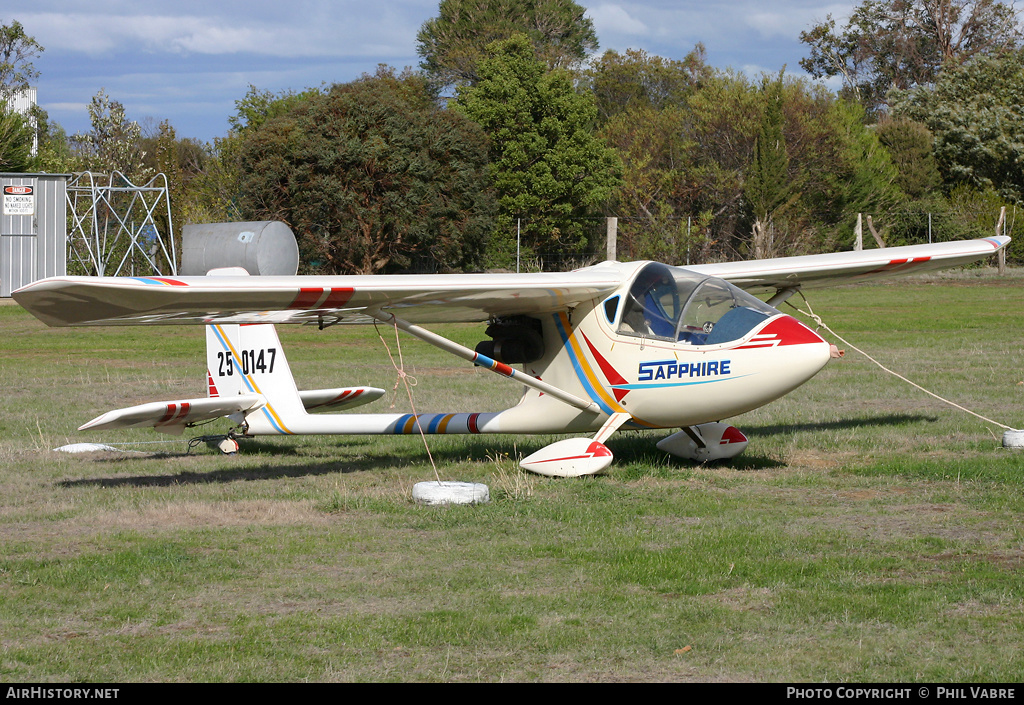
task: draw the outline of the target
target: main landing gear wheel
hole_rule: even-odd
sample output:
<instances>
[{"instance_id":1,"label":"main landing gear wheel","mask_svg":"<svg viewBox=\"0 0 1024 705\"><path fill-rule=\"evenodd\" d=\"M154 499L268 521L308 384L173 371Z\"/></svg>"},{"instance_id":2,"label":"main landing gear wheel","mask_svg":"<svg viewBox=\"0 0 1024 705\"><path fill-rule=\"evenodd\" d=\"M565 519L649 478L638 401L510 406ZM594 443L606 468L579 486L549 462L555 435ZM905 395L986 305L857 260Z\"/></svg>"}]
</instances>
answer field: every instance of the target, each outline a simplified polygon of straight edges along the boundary
<instances>
[{"instance_id":1,"label":"main landing gear wheel","mask_svg":"<svg viewBox=\"0 0 1024 705\"><path fill-rule=\"evenodd\" d=\"M229 436L219 442L217 445L218 450L223 454L228 455L233 455L237 453L239 449L239 444L233 437Z\"/></svg>"}]
</instances>

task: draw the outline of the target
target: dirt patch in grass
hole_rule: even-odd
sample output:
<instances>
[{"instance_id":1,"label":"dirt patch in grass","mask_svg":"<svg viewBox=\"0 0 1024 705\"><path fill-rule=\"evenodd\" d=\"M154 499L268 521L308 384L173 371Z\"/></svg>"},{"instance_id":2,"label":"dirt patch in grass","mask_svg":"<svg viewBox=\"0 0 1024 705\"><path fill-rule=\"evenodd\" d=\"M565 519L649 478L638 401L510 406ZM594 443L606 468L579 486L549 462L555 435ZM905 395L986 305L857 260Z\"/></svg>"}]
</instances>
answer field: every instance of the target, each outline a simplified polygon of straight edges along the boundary
<instances>
[{"instance_id":1,"label":"dirt patch in grass","mask_svg":"<svg viewBox=\"0 0 1024 705\"><path fill-rule=\"evenodd\" d=\"M768 587L754 588L747 586L740 586L701 597L707 602L741 612L772 610L774 606L774 592Z\"/></svg>"},{"instance_id":2,"label":"dirt patch in grass","mask_svg":"<svg viewBox=\"0 0 1024 705\"><path fill-rule=\"evenodd\" d=\"M787 465L789 469L828 470L833 470L842 467L846 460L856 455L850 452L842 453L827 453L817 449L807 450L791 450L787 455Z\"/></svg>"},{"instance_id":3,"label":"dirt patch in grass","mask_svg":"<svg viewBox=\"0 0 1024 705\"><path fill-rule=\"evenodd\" d=\"M259 500L226 502L173 502L144 509L103 512L94 516L77 520L75 524L88 526L97 530L112 529L152 530L166 529L235 527L249 525L272 526L285 526L311 524L329 524L331 520L329 516L316 509L311 501Z\"/></svg>"}]
</instances>

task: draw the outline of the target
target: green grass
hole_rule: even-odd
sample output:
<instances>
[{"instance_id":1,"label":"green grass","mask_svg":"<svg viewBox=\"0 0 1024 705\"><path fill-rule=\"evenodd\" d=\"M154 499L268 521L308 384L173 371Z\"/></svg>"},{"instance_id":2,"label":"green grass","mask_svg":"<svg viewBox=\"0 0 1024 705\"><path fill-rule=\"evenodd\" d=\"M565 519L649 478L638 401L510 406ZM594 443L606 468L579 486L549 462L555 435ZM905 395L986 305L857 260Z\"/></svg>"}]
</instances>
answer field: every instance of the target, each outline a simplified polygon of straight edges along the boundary
<instances>
[{"instance_id":1,"label":"green grass","mask_svg":"<svg viewBox=\"0 0 1024 705\"><path fill-rule=\"evenodd\" d=\"M619 434L609 442L617 458L608 476L567 481L524 475L513 460L553 440L548 437L430 437L430 448L443 478L488 483L494 502L485 506L435 508L412 503L412 485L435 476L418 437L318 437L248 441L234 458L147 431L77 434L75 427L111 407L204 393L202 331L191 328L46 329L16 306L0 306L0 376L5 394L0 429L0 678L8 682L137 681L766 681L1017 682L1024 670L1019 636L1024 626L1023 454L1000 448L1001 429L946 406L883 373L852 350L791 396L733 420L752 440L746 454L727 463L697 467L669 458L653 447L663 433ZM971 274L808 294L816 312L850 342L933 391L1010 426L1023 426L1024 372L1020 358L1024 279ZM373 327L281 330L301 387L368 383L391 390L397 379ZM495 410L515 401L516 386L403 336L402 349L419 411ZM81 440L134 444L135 453L63 454L51 449ZM482 333L477 327L441 326L438 330L472 346ZM409 410L401 388L373 406ZM394 334L382 331L395 354Z\"/></svg>"}]
</instances>

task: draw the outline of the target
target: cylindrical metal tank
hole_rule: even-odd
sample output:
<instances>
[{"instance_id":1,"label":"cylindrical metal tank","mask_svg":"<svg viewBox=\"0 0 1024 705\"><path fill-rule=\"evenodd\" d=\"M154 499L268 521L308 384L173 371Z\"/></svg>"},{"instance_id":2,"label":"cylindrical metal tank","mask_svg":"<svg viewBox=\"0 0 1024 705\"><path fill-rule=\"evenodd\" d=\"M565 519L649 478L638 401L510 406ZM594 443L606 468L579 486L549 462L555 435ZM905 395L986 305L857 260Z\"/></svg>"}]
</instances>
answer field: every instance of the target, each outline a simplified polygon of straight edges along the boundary
<instances>
[{"instance_id":1,"label":"cylindrical metal tank","mask_svg":"<svg viewBox=\"0 0 1024 705\"><path fill-rule=\"evenodd\" d=\"M279 221L216 223L185 225L182 232L182 265L179 273L186 276L205 275L212 269L228 267L242 267L252 275L296 275L298 268L298 247L293 233L287 225Z\"/></svg>"}]
</instances>

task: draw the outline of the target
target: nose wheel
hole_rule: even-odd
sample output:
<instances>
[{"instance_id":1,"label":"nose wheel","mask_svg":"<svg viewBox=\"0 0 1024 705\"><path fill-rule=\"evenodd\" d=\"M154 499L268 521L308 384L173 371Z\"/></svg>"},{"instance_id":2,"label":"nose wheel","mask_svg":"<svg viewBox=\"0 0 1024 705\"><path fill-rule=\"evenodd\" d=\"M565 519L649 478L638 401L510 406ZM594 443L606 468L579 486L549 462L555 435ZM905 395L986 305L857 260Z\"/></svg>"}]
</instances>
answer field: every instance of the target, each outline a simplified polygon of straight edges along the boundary
<instances>
[{"instance_id":1,"label":"nose wheel","mask_svg":"<svg viewBox=\"0 0 1024 705\"><path fill-rule=\"evenodd\" d=\"M659 449L675 456L701 462L732 458L743 452L747 446L748 440L743 433L729 424L718 422L688 427L663 439L656 444Z\"/></svg>"}]
</instances>

